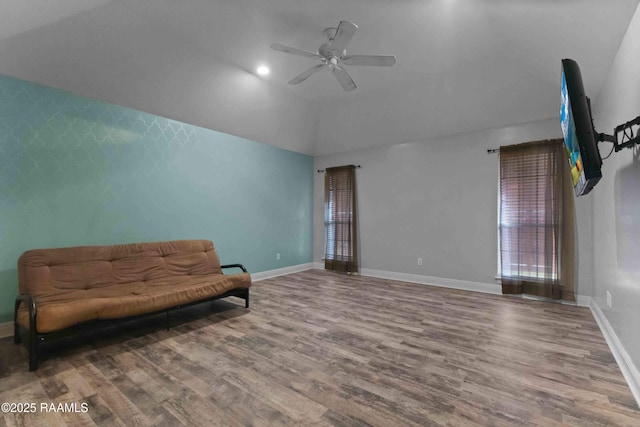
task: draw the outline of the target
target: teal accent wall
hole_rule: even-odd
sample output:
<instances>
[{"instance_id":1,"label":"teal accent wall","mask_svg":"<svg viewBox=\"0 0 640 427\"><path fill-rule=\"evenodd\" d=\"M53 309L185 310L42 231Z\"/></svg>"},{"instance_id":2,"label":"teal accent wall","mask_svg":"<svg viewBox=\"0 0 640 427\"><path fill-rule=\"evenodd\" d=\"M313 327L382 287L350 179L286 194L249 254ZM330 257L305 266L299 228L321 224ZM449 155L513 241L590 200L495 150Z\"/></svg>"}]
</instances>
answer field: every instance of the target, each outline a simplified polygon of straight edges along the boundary
<instances>
[{"instance_id":1,"label":"teal accent wall","mask_svg":"<svg viewBox=\"0 0 640 427\"><path fill-rule=\"evenodd\" d=\"M11 320L17 287L16 261L22 252L36 248L201 238L213 240L223 263L244 263L252 273L312 262L312 226L313 158L265 144L86 98L5 76L0 76L0 322ZM276 253L281 253L281 260L276 262Z\"/></svg>"}]
</instances>

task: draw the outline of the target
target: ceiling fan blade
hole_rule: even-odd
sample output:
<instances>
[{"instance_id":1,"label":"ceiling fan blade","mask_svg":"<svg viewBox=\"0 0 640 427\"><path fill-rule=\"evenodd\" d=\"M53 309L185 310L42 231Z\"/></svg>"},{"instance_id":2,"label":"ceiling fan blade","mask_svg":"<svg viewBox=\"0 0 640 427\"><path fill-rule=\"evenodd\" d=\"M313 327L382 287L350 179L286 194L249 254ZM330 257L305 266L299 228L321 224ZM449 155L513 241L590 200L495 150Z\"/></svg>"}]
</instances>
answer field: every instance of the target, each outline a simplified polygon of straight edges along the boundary
<instances>
[{"instance_id":1,"label":"ceiling fan blade","mask_svg":"<svg viewBox=\"0 0 640 427\"><path fill-rule=\"evenodd\" d=\"M396 56L370 55L347 55L342 58L342 62L347 65L351 65L374 66L393 66L396 62Z\"/></svg>"},{"instance_id":2,"label":"ceiling fan blade","mask_svg":"<svg viewBox=\"0 0 640 427\"><path fill-rule=\"evenodd\" d=\"M334 37L331 43L331 50L336 52L336 56L340 56L355 33L358 28L355 24L347 21L341 21L337 29Z\"/></svg>"},{"instance_id":3,"label":"ceiling fan blade","mask_svg":"<svg viewBox=\"0 0 640 427\"><path fill-rule=\"evenodd\" d=\"M325 64L319 64L315 66L300 74L292 79L288 82L291 85L295 85L300 83L308 78L312 75L319 71L324 67L325 67Z\"/></svg>"},{"instance_id":4,"label":"ceiling fan blade","mask_svg":"<svg viewBox=\"0 0 640 427\"><path fill-rule=\"evenodd\" d=\"M317 57L321 56L316 53L286 46L276 43L271 45L271 48L274 50L285 53L301 56L310 57Z\"/></svg>"},{"instance_id":5,"label":"ceiling fan blade","mask_svg":"<svg viewBox=\"0 0 640 427\"><path fill-rule=\"evenodd\" d=\"M344 91L350 91L356 89L356 85L350 76L345 69L337 67L333 68L333 74L336 78L342 87Z\"/></svg>"}]
</instances>

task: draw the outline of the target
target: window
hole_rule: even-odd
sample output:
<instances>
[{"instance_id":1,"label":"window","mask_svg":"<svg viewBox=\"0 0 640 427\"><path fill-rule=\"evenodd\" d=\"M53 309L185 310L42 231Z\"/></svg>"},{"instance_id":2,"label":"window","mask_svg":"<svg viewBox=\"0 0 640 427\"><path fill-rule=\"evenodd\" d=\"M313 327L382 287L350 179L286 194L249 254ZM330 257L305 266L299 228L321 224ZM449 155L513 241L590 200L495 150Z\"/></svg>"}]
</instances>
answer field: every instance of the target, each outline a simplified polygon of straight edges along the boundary
<instances>
[{"instance_id":1,"label":"window","mask_svg":"<svg viewBox=\"0 0 640 427\"><path fill-rule=\"evenodd\" d=\"M330 270L348 272L358 272L357 258L356 207L355 200L355 166L346 166L334 168L327 168L325 175L325 268Z\"/></svg>"},{"instance_id":2,"label":"window","mask_svg":"<svg viewBox=\"0 0 640 427\"><path fill-rule=\"evenodd\" d=\"M552 165L547 154L538 150L522 155L508 161L501 177L500 235L502 275L509 277L517 277L546 280L557 280L557 248L559 213L558 197L553 190L553 182L555 178L551 170Z\"/></svg>"},{"instance_id":3,"label":"window","mask_svg":"<svg viewBox=\"0 0 640 427\"><path fill-rule=\"evenodd\" d=\"M564 246L571 248L571 258L573 251L573 242L564 242L567 237L573 238L573 233L567 234L567 226L565 219L567 199L571 201L570 214L573 215L573 195L566 196L566 157L561 140L551 140L501 147L500 152L500 170L499 243L501 275L504 293L524 293L555 298L562 294L565 281L561 283L562 263L563 256L570 256ZM571 297L573 294L573 274L567 274L571 279ZM569 226L573 227L573 220Z\"/></svg>"}]
</instances>

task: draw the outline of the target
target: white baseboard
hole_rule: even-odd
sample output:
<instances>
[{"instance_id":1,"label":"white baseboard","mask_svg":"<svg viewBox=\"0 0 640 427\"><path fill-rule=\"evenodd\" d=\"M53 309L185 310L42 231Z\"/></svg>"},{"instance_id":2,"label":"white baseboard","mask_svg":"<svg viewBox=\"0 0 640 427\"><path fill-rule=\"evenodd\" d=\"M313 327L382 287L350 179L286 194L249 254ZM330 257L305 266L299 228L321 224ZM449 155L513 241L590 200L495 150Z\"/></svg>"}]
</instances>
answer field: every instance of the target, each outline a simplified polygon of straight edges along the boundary
<instances>
[{"instance_id":1,"label":"white baseboard","mask_svg":"<svg viewBox=\"0 0 640 427\"><path fill-rule=\"evenodd\" d=\"M14 332L13 329L13 322L9 321L11 322L8 322L0 323L0 338L4 338L7 337L12 336Z\"/></svg>"},{"instance_id":2,"label":"white baseboard","mask_svg":"<svg viewBox=\"0 0 640 427\"><path fill-rule=\"evenodd\" d=\"M299 272L312 269L314 268L314 263L307 263L291 266L278 269L271 270L255 273L251 273L251 277L253 282L264 280L271 278L280 276Z\"/></svg>"},{"instance_id":3,"label":"white baseboard","mask_svg":"<svg viewBox=\"0 0 640 427\"><path fill-rule=\"evenodd\" d=\"M362 276L381 278L406 282L421 284L457 289L494 294L501 294L501 286L494 283L485 283L460 280L404 273L380 270L362 268L359 273ZM313 262L313 269L319 269L324 270L324 263L320 262Z\"/></svg>"},{"instance_id":4,"label":"white baseboard","mask_svg":"<svg viewBox=\"0 0 640 427\"><path fill-rule=\"evenodd\" d=\"M442 277L424 276L419 274L399 273L394 271L376 270L368 268L364 268L359 271L361 276L377 277L383 279L397 280L403 282L418 283L422 285L427 285L438 286L442 288L462 289L466 291L481 292L494 295L502 295L502 288L499 282L494 283L471 282L466 280L450 279ZM591 297L580 295L576 295L576 305L583 307L589 307ZM324 262L313 262L313 268L317 270L324 270Z\"/></svg>"},{"instance_id":5,"label":"white baseboard","mask_svg":"<svg viewBox=\"0 0 640 427\"><path fill-rule=\"evenodd\" d=\"M502 294L500 283L489 283L475 282L453 279L403 273L370 269L361 269L360 275L421 284L465 290L493 294ZM576 295L576 305L583 307L590 307L590 296ZM317 269L324 270L324 263L320 262L313 262L313 269Z\"/></svg>"},{"instance_id":6,"label":"white baseboard","mask_svg":"<svg viewBox=\"0 0 640 427\"><path fill-rule=\"evenodd\" d=\"M578 295L576 297L576 305L580 307L591 307L591 297L588 296Z\"/></svg>"},{"instance_id":7,"label":"white baseboard","mask_svg":"<svg viewBox=\"0 0 640 427\"><path fill-rule=\"evenodd\" d=\"M362 268L359 275L387 279L429 285L457 289L494 294L502 294L501 287L494 283L488 283L474 282L462 280L428 276L369 269Z\"/></svg>"},{"instance_id":8,"label":"white baseboard","mask_svg":"<svg viewBox=\"0 0 640 427\"><path fill-rule=\"evenodd\" d=\"M626 350L622 344L599 306L592 298L590 307L594 317L619 367L639 407L640 405L640 372L634 364Z\"/></svg>"}]
</instances>

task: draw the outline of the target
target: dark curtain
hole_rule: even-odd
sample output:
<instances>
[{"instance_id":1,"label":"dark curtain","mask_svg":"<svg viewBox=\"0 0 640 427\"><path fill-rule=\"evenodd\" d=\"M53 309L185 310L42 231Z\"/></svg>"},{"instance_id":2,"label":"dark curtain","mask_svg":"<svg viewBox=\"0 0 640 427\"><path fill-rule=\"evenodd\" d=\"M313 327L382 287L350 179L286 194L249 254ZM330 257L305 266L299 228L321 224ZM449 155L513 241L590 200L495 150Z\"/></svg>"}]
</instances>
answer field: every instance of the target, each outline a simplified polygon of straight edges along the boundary
<instances>
[{"instance_id":1,"label":"dark curtain","mask_svg":"<svg viewBox=\"0 0 640 427\"><path fill-rule=\"evenodd\" d=\"M327 168L325 174L325 269L339 272L358 273L357 224L356 197L355 166L351 165L341 167Z\"/></svg>"},{"instance_id":2,"label":"dark curtain","mask_svg":"<svg viewBox=\"0 0 640 427\"><path fill-rule=\"evenodd\" d=\"M574 203L567 158L562 140L556 139L500 147L500 251L502 290L504 294L527 294L550 298L574 301Z\"/></svg>"}]
</instances>

